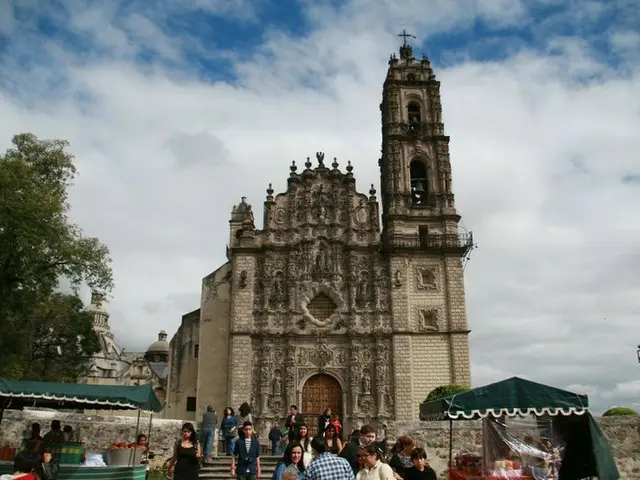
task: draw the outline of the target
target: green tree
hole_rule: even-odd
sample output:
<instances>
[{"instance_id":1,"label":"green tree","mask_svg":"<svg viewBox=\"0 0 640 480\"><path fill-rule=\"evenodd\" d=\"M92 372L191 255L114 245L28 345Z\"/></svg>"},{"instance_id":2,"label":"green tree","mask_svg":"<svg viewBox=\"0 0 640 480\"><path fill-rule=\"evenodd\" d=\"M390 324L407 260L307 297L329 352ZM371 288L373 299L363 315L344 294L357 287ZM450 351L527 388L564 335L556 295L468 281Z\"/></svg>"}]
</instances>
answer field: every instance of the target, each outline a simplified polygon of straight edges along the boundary
<instances>
[{"instance_id":1,"label":"green tree","mask_svg":"<svg viewBox=\"0 0 640 480\"><path fill-rule=\"evenodd\" d=\"M638 415L638 412L630 408L626 407L612 407L603 413L603 416L615 416Z\"/></svg>"},{"instance_id":2,"label":"green tree","mask_svg":"<svg viewBox=\"0 0 640 480\"><path fill-rule=\"evenodd\" d=\"M470 389L468 386L451 384L452 385L445 385L439 386L432 390L428 395L425 401L427 402L439 399L448 397L461 392L466 391Z\"/></svg>"},{"instance_id":3,"label":"green tree","mask_svg":"<svg viewBox=\"0 0 640 480\"><path fill-rule=\"evenodd\" d=\"M26 378L73 382L86 373L88 366L86 358L99 351L100 347L98 336L93 329L93 319L92 314L84 309L83 301L76 295L71 295L60 293L54 293L47 301L39 304L39 310L32 315L30 333L31 360L25 373Z\"/></svg>"},{"instance_id":4,"label":"green tree","mask_svg":"<svg viewBox=\"0 0 640 480\"><path fill-rule=\"evenodd\" d=\"M77 174L72 155L66 151L68 142L60 140L40 140L32 134L21 134L13 137L13 147L0 156L0 317L2 324L0 331L0 375L16 378L44 378L44 369L38 374L38 364L43 361L40 342L45 338L56 350L59 345L63 355L45 359L52 372L59 372L49 379L63 379L74 380L74 372L80 372L84 364L80 358L91 354L97 341L87 327L92 325L90 316L81 312L83 304L76 294L83 283L94 290L106 293L114 286L108 249L96 238L85 237L79 227L69 220L68 190ZM72 292L66 295L57 292L61 278L71 284ZM64 362L69 364L64 370L56 365ZM79 339L72 349L70 342L71 338Z\"/></svg>"}]
</instances>

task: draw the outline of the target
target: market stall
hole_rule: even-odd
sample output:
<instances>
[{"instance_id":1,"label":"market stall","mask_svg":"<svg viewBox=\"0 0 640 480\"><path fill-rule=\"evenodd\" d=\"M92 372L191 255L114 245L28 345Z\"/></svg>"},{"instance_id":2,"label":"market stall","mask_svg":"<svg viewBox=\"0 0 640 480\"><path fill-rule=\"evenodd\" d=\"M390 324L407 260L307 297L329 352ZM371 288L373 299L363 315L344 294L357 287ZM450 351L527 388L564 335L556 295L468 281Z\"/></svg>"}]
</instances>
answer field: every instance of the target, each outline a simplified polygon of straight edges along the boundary
<instances>
[{"instance_id":1,"label":"market stall","mask_svg":"<svg viewBox=\"0 0 640 480\"><path fill-rule=\"evenodd\" d=\"M588 478L598 478L602 480L617 480L619 475L608 441L589 412L587 396L570 392L517 377L420 404L420 421L439 421L446 420L450 421L449 456L450 480L508 479L513 480L578 480ZM453 458L453 420L482 420L483 434L483 448L481 454L463 451Z\"/></svg>"},{"instance_id":2,"label":"market stall","mask_svg":"<svg viewBox=\"0 0 640 480\"><path fill-rule=\"evenodd\" d=\"M9 380L0 377L0 425L5 409L22 409L26 407L33 407L57 409L124 410L138 410L136 438L140 428L140 411L157 412L162 410L163 406L156 396L151 385L133 386L112 386ZM112 479L143 480L146 474L146 466L141 463L141 453L133 443L122 442L106 447L104 452L100 452L100 457L106 461L104 466L90 466L78 462L64 463L64 459L69 457L69 452L77 452L78 448L77 442L56 445L53 452L61 459L57 480ZM14 448L7 452L3 452L3 459L0 463L0 474L12 473ZM149 438L151 428L152 414L149 423Z\"/></svg>"}]
</instances>

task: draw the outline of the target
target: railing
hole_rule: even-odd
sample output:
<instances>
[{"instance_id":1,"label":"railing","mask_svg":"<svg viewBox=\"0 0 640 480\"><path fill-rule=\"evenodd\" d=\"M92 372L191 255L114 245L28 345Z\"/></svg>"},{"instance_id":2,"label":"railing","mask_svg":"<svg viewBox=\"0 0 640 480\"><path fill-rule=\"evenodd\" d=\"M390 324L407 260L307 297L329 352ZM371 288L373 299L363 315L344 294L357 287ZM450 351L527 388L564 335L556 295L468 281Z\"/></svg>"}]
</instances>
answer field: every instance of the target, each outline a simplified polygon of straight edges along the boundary
<instances>
[{"instance_id":1,"label":"railing","mask_svg":"<svg viewBox=\"0 0 640 480\"><path fill-rule=\"evenodd\" d=\"M389 135L398 135L415 137L428 136L444 136L444 125L441 123L411 122L413 123L390 123L385 126L386 133Z\"/></svg>"},{"instance_id":2,"label":"railing","mask_svg":"<svg viewBox=\"0 0 640 480\"><path fill-rule=\"evenodd\" d=\"M429 234L422 236L417 234L413 235L409 234L405 235L399 234L388 236L384 241L385 248L390 249L409 249L432 250L448 251L464 253L473 246L473 237L472 232L459 234Z\"/></svg>"}]
</instances>

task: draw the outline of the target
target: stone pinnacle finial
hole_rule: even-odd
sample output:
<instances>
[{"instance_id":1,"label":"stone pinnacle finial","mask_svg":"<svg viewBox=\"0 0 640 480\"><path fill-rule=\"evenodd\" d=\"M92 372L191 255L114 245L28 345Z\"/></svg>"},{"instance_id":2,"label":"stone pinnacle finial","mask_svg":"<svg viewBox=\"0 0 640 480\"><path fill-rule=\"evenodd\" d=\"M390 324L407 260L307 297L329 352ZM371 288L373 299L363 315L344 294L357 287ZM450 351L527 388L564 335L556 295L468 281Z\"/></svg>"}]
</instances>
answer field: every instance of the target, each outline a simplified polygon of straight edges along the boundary
<instances>
[{"instance_id":1,"label":"stone pinnacle finial","mask_svg":"<svg viewBox=\"0 0 640 480\"><path fill-rule=\"evenodd\" d=\"M332 164L332 168L335 170L337 170L339 165L336 157L334 157L333 160Z\"/></svg>"},{"instance_id":2,"label":"stone pinnacle finial","mask_svg":"<svg viewBox=\"0 0 640 480\"><path fill-rule=\"evenodd\" d=\"M294 160L291 165L290 168L291 173L292 175L296 173L297 169L297 167Z\"/></svg>"},{"instance_id":3,"label":"stone pinnacle finial","mask_svg":"<svg viewBox=\"0 0 640 480\"><path fill-rule=\"evenodd\" d=\"M310 169L312 165L310 158L311 157L307 157L305 164L305 167L308 169Z\"/></svg>"},{"instance_id":4,"label":"stone pinnacle finial","mask_svg":"<svg viewBox=\"0 0 640 480\"><path fill-rule=\"evenodd\" d=\"M349 159L346 169L349 174L351 174L353 170L353 165L352 167L351 162Z\"/></svg>"}]
</instances>

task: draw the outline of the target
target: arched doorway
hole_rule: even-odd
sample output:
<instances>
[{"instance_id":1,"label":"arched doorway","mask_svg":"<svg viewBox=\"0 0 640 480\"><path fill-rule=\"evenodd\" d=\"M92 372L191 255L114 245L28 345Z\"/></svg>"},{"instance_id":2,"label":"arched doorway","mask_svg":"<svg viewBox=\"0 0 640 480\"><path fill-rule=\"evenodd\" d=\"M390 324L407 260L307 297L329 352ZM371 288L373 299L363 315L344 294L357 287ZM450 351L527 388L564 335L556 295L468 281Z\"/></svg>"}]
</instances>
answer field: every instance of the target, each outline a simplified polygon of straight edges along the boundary
<instances>
[{"instance_id":1,"label":"arched doorway","mask_svg":"<svg viewBox=\"0 0 640 480\"><path fill-rule=\"evenodd\" d=\"M304 385L302 392L302 412L311 435L315 436L317 433L317 418L324 412L326 408L331 408L333 412L337 414L339 418L342 418L342 390L338 380L329 375L323 374L317 374L309 378Z\"/></svg>"}]
</instances>

